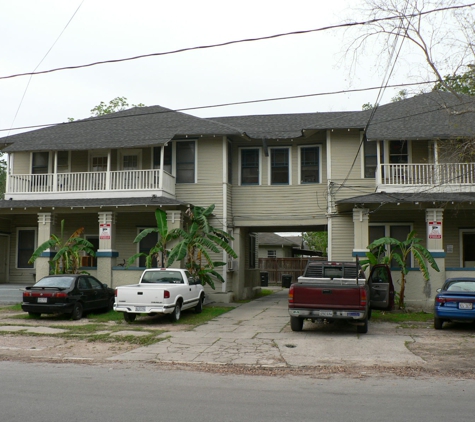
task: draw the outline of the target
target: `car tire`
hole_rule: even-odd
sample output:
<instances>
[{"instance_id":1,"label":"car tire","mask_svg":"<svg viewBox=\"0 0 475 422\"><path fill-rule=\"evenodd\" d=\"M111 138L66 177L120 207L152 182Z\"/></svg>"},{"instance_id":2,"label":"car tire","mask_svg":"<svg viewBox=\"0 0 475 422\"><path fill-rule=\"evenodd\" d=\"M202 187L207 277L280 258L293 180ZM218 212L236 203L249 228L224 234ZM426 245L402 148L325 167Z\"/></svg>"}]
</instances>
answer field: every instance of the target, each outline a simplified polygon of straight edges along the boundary
<instances>
[{"instance_id":1,"label":"car tire","mask_svg":"<svg viewBox=\"0 0 475 422\"><path fill-rule=\"evenodd\" d=\"M435 317L434 320L434 329L439 330L441 330L443 326L444 321L442 319Z\"/></svg>"},{"instance_id":2,"label":"car tire","mask_svg":"<svg viewBox=\"0 0 475 422\"><path fill-rule=\"evenodd\" d=\"M174 322L179 321L181 314L181 303L179 300L176 305L173 311L170 315L170 318L172 322Z\"/></svg>"},{"instance_id":3,"label":"car tire","mask_svg":"<svg viewBox=\"0 0 475 422\"><path fill-rule=\"evenodd\" d=\"M79 320L82 318L83 314L83 305L79 302L78 302L74 304L73 309L71 315L71 319L74 320Z\"/></svg>"},{"instance_id":4,"label":"car tire","mask_svg":"<svg viewBox=\"0 0 475 422\"><path fill-rule=\"evenodd\" d=\"M107 312L112 311L115 303L115 297L111 297L109 300L107 308Z\"/></svg>"},{"instance_id":5,"label":"car tire","mask_svg":"<svg viewBox=\"0 0 475 422\"><path fill-rule=\"evenodd\" d=\"M370 320L372 316L372 308L369 308L368 313L368 320Z\"/></svg>"},{"instance_id":6,"label":"car tire","mask_svg":"<svg viewBox=\"0 0 475 422\"><path fill-rule=\"evenodd\" d=\"M28 312L29 316L35 318L39 318L41 315L41 313L33 312Z\"/></svg>"},{"instance_id":7,"label":"car tire","mask_svg":"<svg viewBox=\"0 0 475 422\"><path fill-rule=\"evenodd\" d=\"M366 319L363 321L363 325L357 325L357 333L360 334L366 334L368 331L368 319Z\"/></svg>"},{"instance_id":8,"label":"car tire","mask_svg":"<svg viewBox=\"0 0 475 422\"><path fill-rule=\"evenodd\" d=\"M200 296L200 297L197 304L194 309L194 311L197 315L198 314L202 312L203 300L204 299L203 296Z\"/></svg>"},{"instance_id":9,"label":"car tire","mask_svg":"<svg viewBox=\"0 0 475 422\"><path fill-rule=\"evenodd\" d=\"M294 331L299 332L297 331L302 331L303 327L304 319L299 317L295 317L291 316L290 319L291 330Z\"/></svg>"},{"instance_id":10,"label":"car tire","mask_svg":"<svg viewBox=\"0 0 475 422\"><path fill-rule=\"evenodd\" d=\"M137 316L138 315L134 313L130 313L124 312L124 319L127 323L131 323L134 322Z\"/></svg>"}]
</instances>

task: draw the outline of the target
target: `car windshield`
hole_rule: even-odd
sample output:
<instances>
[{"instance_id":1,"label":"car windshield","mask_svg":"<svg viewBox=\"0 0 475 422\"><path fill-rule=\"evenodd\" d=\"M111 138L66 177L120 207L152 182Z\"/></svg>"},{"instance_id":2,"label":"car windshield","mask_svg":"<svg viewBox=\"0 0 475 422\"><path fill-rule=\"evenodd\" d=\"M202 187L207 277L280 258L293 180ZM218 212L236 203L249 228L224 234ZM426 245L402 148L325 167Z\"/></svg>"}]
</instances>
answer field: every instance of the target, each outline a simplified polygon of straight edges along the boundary
<instances>
[{"instance_id":1,"label":"car windshield","mask_svg":"<svg viewBox=\"0 0 475 422\"><path fill-rule=\"evenodd\" d=\"M475 281L465 280L455 280L451 282L447 286L446 290L452 292L475 292Z\"/></svg>"},{"instance_id":2,"label":"car windshield","mask_svg":"<svg viewBox=\"0 0 475 422\"><path fill-rule=\"evenodd\" d=\"M74 280L74 277L65 276L63 277L46 277L38 281L33 287L42 287L63 288L70 288Z\"/></svg>"},{"instance_id":3,"label":"car windshield","mask_svg":"<svg viewBox=\"0 0 475 422\"><path fill-rule=\"evenodd\" d=\"M149 271L144 274L142 278L141 283L183 283L182 273L178 271Z\"/></svg>"}]
</instances>

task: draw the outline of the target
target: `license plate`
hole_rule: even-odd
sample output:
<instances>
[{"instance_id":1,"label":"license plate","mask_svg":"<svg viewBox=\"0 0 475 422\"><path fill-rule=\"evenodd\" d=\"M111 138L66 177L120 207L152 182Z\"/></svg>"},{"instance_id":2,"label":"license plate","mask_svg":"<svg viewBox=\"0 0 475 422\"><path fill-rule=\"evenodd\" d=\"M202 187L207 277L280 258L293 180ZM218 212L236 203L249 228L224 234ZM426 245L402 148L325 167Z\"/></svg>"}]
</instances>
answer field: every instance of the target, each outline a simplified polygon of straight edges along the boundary
<instances>
[{"instance_id":1,"label":"license plate","mask_svg":"<svg viewBox=\"0 0 475 422\"><path fill-rule=\"evenodd\" d=\"M332 317L333 315L333 311L319 311L319 316L324 317Z\"/></svg>"},{"instance_id":2,"label":"license plate","mask_svg":"<svg viewBox=\"0 0 475 422\"><path fill-rule=\"evenodd\" d=\"M37 303L47 303L47 298L38 298Z\"/></svg>"},{"instance_id":3,"label":"license plate","mask_svg":"<svg viewBox=\"0 0 475 422\"><path fill-rule=\"evenodd\" d=\"M459 303L459 309L471 309L469 310L473 309L473 303L465 303L461 302L463 303Z\"/></svg>"},{"instance_id":4,"label":"license plate","mask_svg":"<svg viewBox=\"0 0 475 422\"><path fill-rule=\"evenodd\" d=\"M136 308L135 306L135 311L138 312L144 312L146 308L145 306L137 306Z\"/></svg>"}]
</instances>

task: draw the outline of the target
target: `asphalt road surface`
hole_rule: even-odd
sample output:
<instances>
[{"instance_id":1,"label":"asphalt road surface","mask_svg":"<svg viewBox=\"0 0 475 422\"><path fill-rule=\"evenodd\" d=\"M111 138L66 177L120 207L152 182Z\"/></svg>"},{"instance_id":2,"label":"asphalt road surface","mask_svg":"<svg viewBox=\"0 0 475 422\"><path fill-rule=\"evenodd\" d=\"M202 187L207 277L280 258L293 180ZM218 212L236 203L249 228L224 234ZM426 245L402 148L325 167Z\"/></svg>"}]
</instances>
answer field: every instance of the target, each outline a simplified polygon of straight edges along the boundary
<instances>
[{"instance_id":1,"label":"asphalt road surface","mask_svg":"<svg viewBox=\"0 0 475 422\"><path fill-rule=\"evenodd\" d=\"M161 370L154 367L136 366L123 367L82 365L30 364L11 362L0 362L1 383L0 414L1 421L16 422L112 421L116 422L135 421L225 422L256 421L342 422L405 421L432 422L436 420L465 421L473 419L473 393L475 385L474 380L374 378L354 379L343 378L321 379L305 377L281 377L225 375L177 370Z\"/></svg>"}]
</instances>

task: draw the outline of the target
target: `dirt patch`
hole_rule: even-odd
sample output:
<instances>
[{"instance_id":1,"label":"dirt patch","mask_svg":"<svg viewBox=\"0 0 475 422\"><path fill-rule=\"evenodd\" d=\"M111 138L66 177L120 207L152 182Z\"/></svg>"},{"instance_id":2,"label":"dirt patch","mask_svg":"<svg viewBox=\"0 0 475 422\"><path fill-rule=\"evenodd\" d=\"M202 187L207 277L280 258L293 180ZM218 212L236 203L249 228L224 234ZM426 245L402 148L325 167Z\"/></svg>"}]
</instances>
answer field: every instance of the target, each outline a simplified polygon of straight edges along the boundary
<instances>
[{"instance_id":1,"label":"dirt patch","mask_svg":"<svg viewBox=\"0 0 475 422\"><path fill-rule=\"evenodd\" d=\"M379 334L400 335L412 339L405 344L409 351L423 359L423 363L404 367L398 366L393 367L377 365L361 367L357 365L326 365L304 368L267 368L258 366L172 364L159 364L146 362L126 364L154 367L224 373L256 375L297 375L319 377L331 377L341 375L363 378L373 376L391 375L401 377L433 377L437 376L475 379L475 324L445 324L443 330L434 330L432 323L422 323L418 322L401 324L372 322L370 326L370 333ZM92 364L125 365L114 361L113 357L142 346L134 344L118 335L107 341L67 338L60 336L47 336L39 334L29 334L18 332L0 332L0 360L19 360L29 362L70 362ZM0 325L35 327L74 326L79 327L96 322L84 318L79 321L73 321L61 316L42 317L38 319L24 319L24 313L0 312ZM107 335L115 330L129 331L140 330L140 333L157 330L173 331L190 329L190 326L170 323L166 320L150 320L145 318L138 324L126 324L122 322L110 322L101 326L99 334ZM355 327L348 327L349 332L353 332Z\"/></svg>"}]
</instances>

